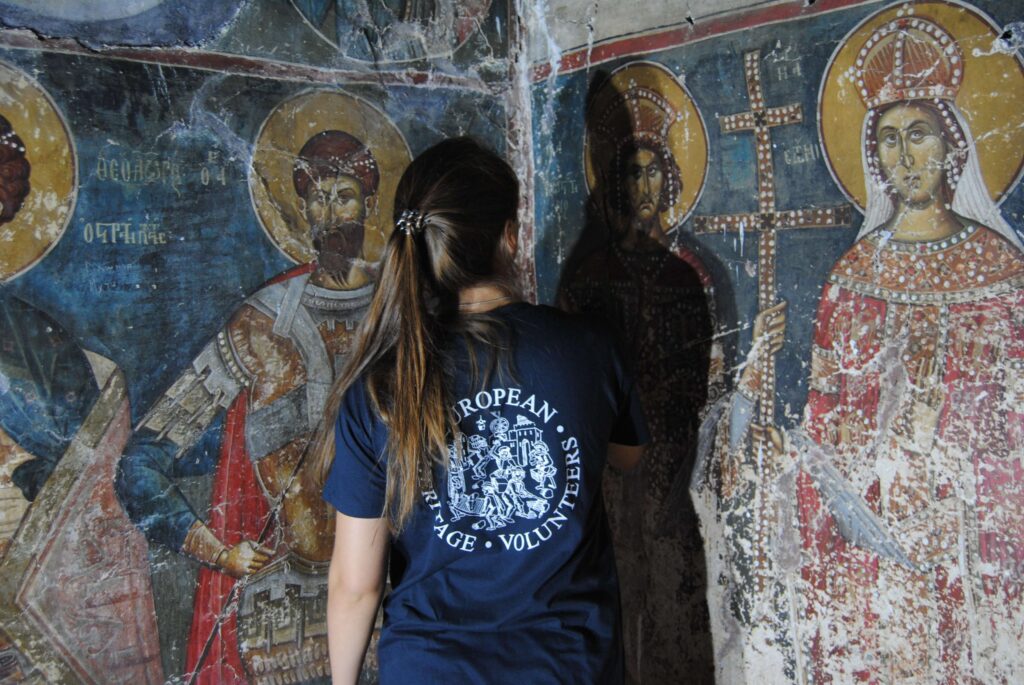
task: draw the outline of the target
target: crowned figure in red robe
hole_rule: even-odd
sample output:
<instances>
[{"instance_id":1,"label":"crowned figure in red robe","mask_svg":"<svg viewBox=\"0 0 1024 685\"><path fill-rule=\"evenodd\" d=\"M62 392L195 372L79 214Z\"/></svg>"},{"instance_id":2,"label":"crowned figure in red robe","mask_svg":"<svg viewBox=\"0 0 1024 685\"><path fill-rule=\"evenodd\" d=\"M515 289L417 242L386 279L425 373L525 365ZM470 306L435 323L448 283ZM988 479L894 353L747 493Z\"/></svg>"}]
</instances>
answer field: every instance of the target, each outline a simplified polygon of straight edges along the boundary
<instances>
[{"instance_id":1,"label":"crowned figure in red robe","mask_svg":"<svg viewBox=\"0 0 1024 685\"><path fill-rule=\"evenodd\" d=\"M1024 678L1024 325L1024 257L1019 237L1000 215L983 182L972 135L955 102L964 69L961 51L944 27L909 14L876 30L856 59L856 84L867 110L861 139L869 202L858 241L832 268L817 311L808 399L802 428L790 438L800 455L797 494L801 544L802 612L798 633L814 683L1012 683Z\"/></svg>"}]
</instances>

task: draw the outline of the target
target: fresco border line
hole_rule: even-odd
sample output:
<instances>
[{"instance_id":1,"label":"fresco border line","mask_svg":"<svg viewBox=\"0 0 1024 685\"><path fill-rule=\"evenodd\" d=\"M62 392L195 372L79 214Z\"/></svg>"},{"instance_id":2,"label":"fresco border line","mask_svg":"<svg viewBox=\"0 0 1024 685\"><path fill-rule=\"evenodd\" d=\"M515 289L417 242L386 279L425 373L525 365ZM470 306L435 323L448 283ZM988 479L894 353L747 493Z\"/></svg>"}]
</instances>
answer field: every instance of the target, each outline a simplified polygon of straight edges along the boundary
<instances>
[{"instance_id":1,"label":"fresco border line","mask_svg":"<svg viewBox=\"0 0 1024 685\"><path fill-rule=\"evenodd\" d=\"M860 5L884 2L884 0L872 0L866 3L861 0L835 0L827 7L805 6L802 2L772 5L758 10L739 10L707 18L694 25L685 24L609 39L592 47L581 46L563 54L555 70L549 62L535 62L532 72L532 82L537 83L554 76L567 74L601 64L622 57L636 57L666 50L741 30L822 15Z\"/></svg>"},{"instance_id":2,"label":"fresco border line","mask_svg":"<svg viewBox=\"0 0 1024 685\"><path fill-rule=\"evenodd\" d=\"M491 95L502 93L507 88L493 86L480 79L418 70L384 71L380 72L321 68L261 58L195 49L171 48L115 48L99 50L90 49L71 39L42 39L28 29L0 29L0 48L42 51L52 53L79 55L104 59L113 59L274 80L331 85L365 84L370 85L418 87L440 87L464 90Z\"/></svg>"},{"instance_id":3,"label":"fresco border line","mask_svg":"<svg viewBox=\"0 0 1024 685\"><path fill-rule=\"evenodd\" d=\"M536 240L535 163L533 149L533 114L530 90L531 65L527 53L526 31L522 21L528 16L523 5L526 0L511 0L509 7L508 33L509 37L509 81L514 84L507 94L506 107L506 141L509 159L520 174L520 184L519 235L521 243L517 259L520 281L526 299L534 303L538 303L538 283L536 265ZM511 115L518 106L518 116Z\"/></svg>"}]
</instances>

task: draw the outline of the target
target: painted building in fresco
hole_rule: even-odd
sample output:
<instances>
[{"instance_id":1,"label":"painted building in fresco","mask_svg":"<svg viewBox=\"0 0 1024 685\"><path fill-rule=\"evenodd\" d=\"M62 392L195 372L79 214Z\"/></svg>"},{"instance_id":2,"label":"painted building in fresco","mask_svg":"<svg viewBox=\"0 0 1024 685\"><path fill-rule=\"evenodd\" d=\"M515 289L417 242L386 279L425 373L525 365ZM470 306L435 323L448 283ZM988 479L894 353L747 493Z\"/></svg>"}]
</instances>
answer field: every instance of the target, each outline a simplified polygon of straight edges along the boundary
<instances>
[{"instance_id":1,"label":"painted building in fresco","mask_svg":"<svg viewBox=\"0 0 1024 685\"><path fill-rule=\"evenodd\" d=\"M609 472L605 492L622 582L628 683L1012 683L1024 681L1024 301L1024 188L1024 10L1009 0L902 2L579 2L266 0L90 3L0 1L0 175L0 662L0 682L326 682L324 582L333 515L310 490L304 452L319 407L368 299L399 173L411 157L444 136L468 133L509 154L525 183L523 278L527 295L609 323L633 366L654 437L643 464L629 475ZM376 678L372 652L362 681Z\"/></svg>"}]
</instances>

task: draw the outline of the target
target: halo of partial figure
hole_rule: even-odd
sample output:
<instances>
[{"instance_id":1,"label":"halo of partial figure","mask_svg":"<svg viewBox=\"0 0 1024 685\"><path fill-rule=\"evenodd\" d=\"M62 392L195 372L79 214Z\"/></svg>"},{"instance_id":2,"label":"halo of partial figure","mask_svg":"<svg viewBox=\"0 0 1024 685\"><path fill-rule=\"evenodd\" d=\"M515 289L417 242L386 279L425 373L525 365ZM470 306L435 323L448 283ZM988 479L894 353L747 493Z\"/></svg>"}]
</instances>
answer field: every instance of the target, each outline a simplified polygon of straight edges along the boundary
<instances>
[{"instance_id":1,"label":"halo of partial figure","mask_svg":"<svg viewBox=\"0 0 1024 685\"><path fill-rule=\"evenodd\" d=\"M16 67L0 61L0 197L0 241L5 247L0 253L0 284L9 281L33 268L62 238L72 214L77 195L77 166L74 146L64 118L46 91L33 79Z\"/></svg>"}]
</instances>

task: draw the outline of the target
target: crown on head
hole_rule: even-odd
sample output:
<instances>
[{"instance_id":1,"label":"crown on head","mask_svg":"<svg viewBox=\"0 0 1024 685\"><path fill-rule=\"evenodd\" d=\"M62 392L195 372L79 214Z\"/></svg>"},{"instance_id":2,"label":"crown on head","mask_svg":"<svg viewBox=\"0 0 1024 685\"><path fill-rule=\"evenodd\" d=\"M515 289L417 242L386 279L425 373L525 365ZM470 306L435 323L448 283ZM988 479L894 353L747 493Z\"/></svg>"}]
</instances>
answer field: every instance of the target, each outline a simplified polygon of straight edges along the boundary
<instances>
[{"instance_id":1,"label":"crown on head","mask_svg":"<svg viewBox=\"0 0 1024 685\"><path fill-rule=\"evenodd\" d=\"M631 82L628 88L612 100L599 115L594 127L595 132L601 137L620 145L630 139L646 139L667 142L669 130L675 123L681 119L681 115L663 95L652 89Z\"/></svg>"},{"instance_id":2,"label":"crown on head","mask_svg":"<svg viewBox=\"0 0 1024 685\"><path fill-rule=\"evenodd\" d=\"M876 29L860 50L855 63L856 83L861 99L870 110L890 103L915 99L954 100L962 82L963 72L962 54L954 39L942 28L930 20L913 16L913 7L906 6L901 9L897 18Z\"/></svg>"}]
</instances>

